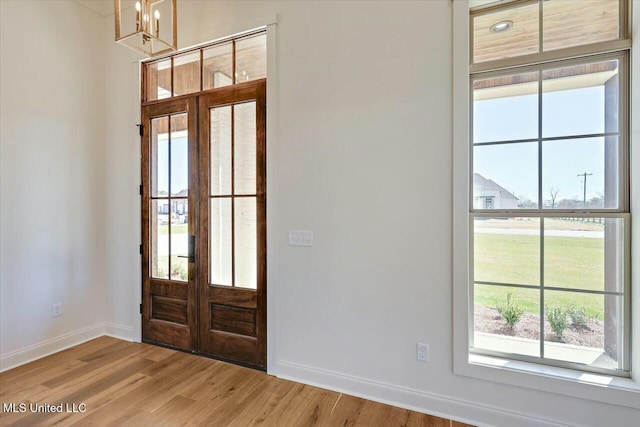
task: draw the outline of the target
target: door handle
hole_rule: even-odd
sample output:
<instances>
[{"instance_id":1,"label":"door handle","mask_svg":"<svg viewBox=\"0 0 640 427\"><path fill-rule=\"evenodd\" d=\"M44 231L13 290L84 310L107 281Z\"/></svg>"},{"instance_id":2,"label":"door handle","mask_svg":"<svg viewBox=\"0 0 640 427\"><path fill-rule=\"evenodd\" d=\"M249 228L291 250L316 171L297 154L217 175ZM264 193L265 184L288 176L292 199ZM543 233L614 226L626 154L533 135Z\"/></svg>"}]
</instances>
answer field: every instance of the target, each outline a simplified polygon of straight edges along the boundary
<instances>
[{"instance_id":1,"label":"door handle","mask_svg":"<svg viewBox=\"0 0 640 427\"><path fill-rule=\"evenodd\" d=\"M195 235L189 235L188 238L188 255L178 255L179 258L187 258L189 263L195 263Z\"/></svg>"}]
</instances>

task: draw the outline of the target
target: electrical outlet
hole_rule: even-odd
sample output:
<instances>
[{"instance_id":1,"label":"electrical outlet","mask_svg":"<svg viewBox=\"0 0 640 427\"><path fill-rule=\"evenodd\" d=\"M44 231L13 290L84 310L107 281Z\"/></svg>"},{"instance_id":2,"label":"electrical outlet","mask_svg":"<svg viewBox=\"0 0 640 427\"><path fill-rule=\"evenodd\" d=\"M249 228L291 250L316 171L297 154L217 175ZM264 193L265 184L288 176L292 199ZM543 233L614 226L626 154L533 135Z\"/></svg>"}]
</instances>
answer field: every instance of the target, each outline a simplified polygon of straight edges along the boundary
<instances>
[{"instance_id":1,"label":"electrical outlet","mask_svg":"<svg viewBox=\"0 0 640 427\"><path fill-rule=\"evenodd\" d=\"M418 361L425 362L429 362L429 345L427 344L422 343L418 342L416 345L416 357Z\"/></svg>"},{"instance_id":2,"label":"electrical outlet","mask_svg":"<svg viewBox=\"0 0 640 427\"><path fill-rule=\"evenodd\" d=\"M62 303L55 303L57 304L53 304L52 317L58 317L62 315Z\"/></svg>"}]
</instances>

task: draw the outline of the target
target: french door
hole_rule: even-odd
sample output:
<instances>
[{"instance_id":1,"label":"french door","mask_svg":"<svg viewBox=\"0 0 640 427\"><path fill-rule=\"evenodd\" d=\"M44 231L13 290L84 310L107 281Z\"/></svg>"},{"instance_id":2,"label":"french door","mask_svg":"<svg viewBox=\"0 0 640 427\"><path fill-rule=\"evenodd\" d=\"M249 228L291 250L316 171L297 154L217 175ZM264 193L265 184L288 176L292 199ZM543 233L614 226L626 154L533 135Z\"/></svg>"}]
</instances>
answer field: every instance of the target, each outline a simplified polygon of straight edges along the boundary
<instances>
[{"instance_id":1,"label":"french door","mask_svg":"<svg viewBox=\"0 0 640 427\"><path fill-rule=\"evenodd\" d=\"M143 340L262 368L266 367L266 166L265 160L266 122L266 84L264 79L203 92L195 96L151 103L142 107L143 131L142 156L142 206Z\"/></svg>"}]
</instances>

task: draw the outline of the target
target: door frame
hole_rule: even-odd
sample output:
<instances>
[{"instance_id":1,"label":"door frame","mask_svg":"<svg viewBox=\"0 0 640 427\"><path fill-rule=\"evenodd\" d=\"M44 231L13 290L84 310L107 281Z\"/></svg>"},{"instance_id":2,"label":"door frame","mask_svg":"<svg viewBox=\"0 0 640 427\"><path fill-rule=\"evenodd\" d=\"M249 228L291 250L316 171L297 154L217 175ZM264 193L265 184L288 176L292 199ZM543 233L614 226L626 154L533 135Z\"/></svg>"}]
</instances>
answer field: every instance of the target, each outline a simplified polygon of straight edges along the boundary
<instances>
[{"instance_id":1,"label":"door frame","mask_svg":"<svg viewBox=\"0 0 640 427\"><path fill-rule=\"evenodd\" d=\"M266 202L267 180L266 143L267 131L266 78L162 100L156 100L143 103L141 107L142 128L141 167L142 192L141 197L141 225L142 245L141 258L142 294L140 335L141 341L193 352L203 356L210 357L267 371L267 351L267 209ZM218 106L240 104L256 100L256 192L257 248L256 252L257 286L255 290L209 285L208 251L209 167L209 108L203 108L211 100ZM150 122L152 118L186 113L188 118L189 160L189 191L188 195L189 209L188 222L189 234L195 236L195 262L188 262L188 286L187 311L189 338L181 337L179 331L171 332L170 342L166 343L143 337L143 329L151 320L150 286L145 286L145 282L169 282L170 280L150 278L150 206L151 130ZM238 293L239 300L246 299L242 294L255 293L256 307L256 359L243 361L240 351L237 356L222 356L203 351L202 341L209 331L200 315L207 312L208 295L216 293L215 289L232 289ZM235 337L231 337L232 341L238 342Z\"/></svg>"}]
</instances>

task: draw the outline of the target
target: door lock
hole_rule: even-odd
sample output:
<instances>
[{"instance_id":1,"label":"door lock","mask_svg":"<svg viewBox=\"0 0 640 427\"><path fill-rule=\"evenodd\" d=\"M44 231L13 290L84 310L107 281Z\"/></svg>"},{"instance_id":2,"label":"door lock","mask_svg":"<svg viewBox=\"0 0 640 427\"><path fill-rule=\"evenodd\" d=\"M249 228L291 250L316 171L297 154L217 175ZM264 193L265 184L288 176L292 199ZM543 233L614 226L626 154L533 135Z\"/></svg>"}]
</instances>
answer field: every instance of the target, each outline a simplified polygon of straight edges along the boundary
<instances>
[{"instance_id":1,"label":"door lock","mask_svg":"<svg viewBox=\"0 0 640 427\"><path fill-rule=\"evenodd\" d=\"M188 238L188 255L178 255L179 258L187 258L189 263L195 263L195 235L189 235Z\"/></svg>"}]
</instances>

